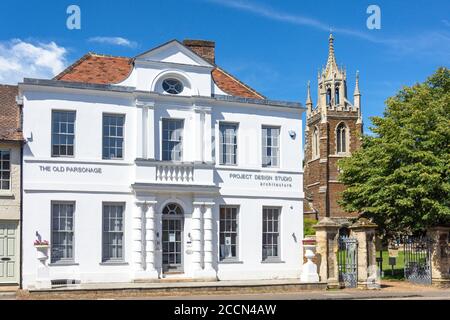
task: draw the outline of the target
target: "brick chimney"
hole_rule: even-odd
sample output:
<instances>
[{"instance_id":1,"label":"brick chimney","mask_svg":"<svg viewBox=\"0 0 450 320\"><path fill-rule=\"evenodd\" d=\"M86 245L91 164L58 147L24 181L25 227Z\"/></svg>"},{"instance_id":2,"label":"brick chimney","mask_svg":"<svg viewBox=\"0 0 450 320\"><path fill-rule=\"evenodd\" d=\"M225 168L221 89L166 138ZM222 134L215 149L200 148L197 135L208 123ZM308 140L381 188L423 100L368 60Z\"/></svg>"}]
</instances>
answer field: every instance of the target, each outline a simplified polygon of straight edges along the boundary
<instances>
[{"instance_id":1,"label":"brick chimney","mask_svg":"<svg viewBox=\"0 0 450 320\"><path fill-rule=\"evenodd\" d=\"M213 41L201 40L195 40L187 39L183 41L183 45L184 45L197 54L209 62L213 64L215 64L215 42Z\"/></svg>"}]
</instances>

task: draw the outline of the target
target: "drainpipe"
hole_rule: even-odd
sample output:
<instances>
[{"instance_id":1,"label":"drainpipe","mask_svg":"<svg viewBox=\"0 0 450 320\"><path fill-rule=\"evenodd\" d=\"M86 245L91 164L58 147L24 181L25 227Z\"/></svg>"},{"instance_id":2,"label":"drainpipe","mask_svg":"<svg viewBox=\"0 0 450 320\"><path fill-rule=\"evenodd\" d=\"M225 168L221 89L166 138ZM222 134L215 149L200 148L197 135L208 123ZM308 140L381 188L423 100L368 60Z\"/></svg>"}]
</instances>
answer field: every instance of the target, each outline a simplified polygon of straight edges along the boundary
<instances>
[{"instance_id":1,"label":"drainpipe","mask_svg":"<svg viewBox=\"0 0 450 320\"><path fill-rule=\"evenodd\" d=\"M20 252L19 254L20 258L19 271L19 289L23 289L23 280L22 276L23 272L23 148L25 144L24 142L20 142L20 170L19 168L20 174L20 208L19 229Z\"/></svg>"}]
</instances>

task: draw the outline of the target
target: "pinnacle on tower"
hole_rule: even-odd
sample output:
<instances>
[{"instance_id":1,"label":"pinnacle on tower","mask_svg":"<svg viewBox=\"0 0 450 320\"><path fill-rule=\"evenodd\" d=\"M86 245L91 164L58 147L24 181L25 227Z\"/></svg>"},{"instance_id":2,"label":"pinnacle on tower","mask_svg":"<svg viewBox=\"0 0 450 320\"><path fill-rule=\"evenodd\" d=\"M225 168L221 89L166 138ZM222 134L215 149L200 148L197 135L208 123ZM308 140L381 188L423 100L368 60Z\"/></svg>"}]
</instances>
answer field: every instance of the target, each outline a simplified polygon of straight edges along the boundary
<instances>
[{"instance_id":1,"label":"pinnacle on tower","mask_svg":"<svg viewBox=\"0 0 450 320\"><path fill-rule=\"evenodd\" d=\"M312 105L312 102L310 90L310 81L308 81L307 88L307 96L306 103L307 105L310 104Z\"/></svg>"},{"instance_id":2,"label":"pinnacle on tower","mask_svg":"<svg viewBox=\"0 0 450 320\"><path fill-rule=\"evenodd\" d=\"M359 71L357 71L356 74L355 90L354 93L355 97L357 95L362 95L360 94L359 83Z\"/></svg>"},{"instance_id":3,"label":"pinnacle on tower","mask_svg":"<svg viewBox=\"0 0 450 320\"><path fill-rule=\"evenodd\" d=\"M328 71L331 70L338 70L338 67L336 61L334 50L334 38L332 33L330 33L329 40L329 51L327 63L326 68L326 74L328 74Z\"/></svg>"}]
</instances>

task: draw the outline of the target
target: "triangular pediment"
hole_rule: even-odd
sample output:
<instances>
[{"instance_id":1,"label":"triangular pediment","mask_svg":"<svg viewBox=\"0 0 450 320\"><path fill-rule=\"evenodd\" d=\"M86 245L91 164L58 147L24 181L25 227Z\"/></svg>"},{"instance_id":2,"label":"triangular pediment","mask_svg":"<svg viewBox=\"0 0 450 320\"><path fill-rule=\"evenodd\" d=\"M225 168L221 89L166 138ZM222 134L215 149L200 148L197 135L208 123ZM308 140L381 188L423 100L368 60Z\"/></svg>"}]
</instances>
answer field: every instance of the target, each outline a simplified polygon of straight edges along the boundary
<instances>
[{"instance_id":1,"label":"triangular pediment","mask_svg":"<svg viewBox=\"0 0 450 320\"><path fill-rule=\"evenodd\" d=\"M163 62L190 65L198 66L213 67L211 64L183 45L183 44L176 40L172 40L162 45L136 56L135 60L141 60Z\"/></svg>"}]
</instances>

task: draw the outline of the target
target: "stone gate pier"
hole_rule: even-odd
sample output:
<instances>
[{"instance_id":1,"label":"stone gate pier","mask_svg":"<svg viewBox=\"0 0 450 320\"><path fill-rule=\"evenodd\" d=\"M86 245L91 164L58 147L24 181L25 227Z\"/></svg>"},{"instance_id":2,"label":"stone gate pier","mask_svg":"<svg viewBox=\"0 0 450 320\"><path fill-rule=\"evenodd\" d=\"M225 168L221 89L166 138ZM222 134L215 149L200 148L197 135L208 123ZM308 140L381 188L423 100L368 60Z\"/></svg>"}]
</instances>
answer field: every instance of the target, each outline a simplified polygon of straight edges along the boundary
<instances>
[{"instance_id":1,"label":"stone gate pier","mask_svg":"<svg viewBox=\"0 0 450 320\"><path fill-rule=\"evenodd\" d=\"M352 259L357 259L351 261L345 258L338 261L339 241L340 236L339 232L343 225L328 217L324 217L313 227L316 231L317 251L316 257L318 266L320 281L326 282L329 288L342 288L346 286L345 276L349 276L357 279L354 286L362 289L375 288L379 287L379 276L376 263L376 231L377 225L364 218L359 219L348 227L350 231L349 236L357 241L356 251L352 255Z\"/></svg>"}]
</instances>

